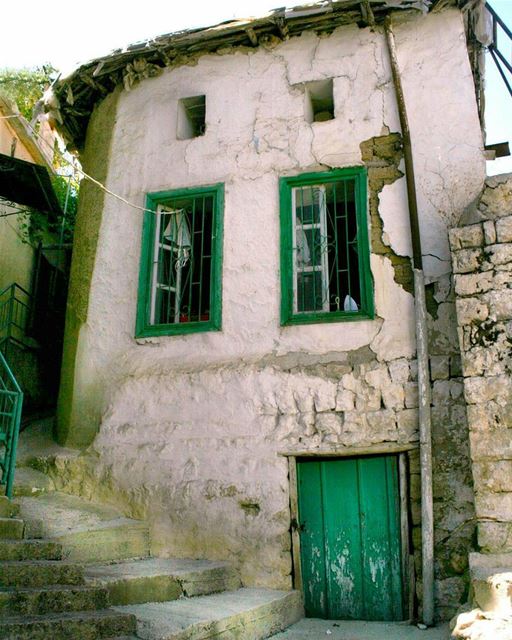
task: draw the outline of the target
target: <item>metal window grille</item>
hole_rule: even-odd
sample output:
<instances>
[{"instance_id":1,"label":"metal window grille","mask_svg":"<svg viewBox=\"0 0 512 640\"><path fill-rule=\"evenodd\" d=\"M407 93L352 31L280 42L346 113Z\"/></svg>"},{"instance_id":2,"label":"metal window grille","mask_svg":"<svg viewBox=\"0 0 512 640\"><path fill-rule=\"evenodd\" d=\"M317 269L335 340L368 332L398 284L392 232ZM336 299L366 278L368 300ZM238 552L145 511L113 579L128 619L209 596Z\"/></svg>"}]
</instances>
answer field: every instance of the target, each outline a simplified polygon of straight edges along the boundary
<instances>
[{"instance_id":1,"label":"metal window grille","mask_svg":"<svg viewBox=\"0 0 512 640\"><path fill-rule=\"evenodd\" d=\"M317 185L300 186L292 188L293 280L293 313L304 314L315 312L357 312L361 307L360 258L358 250L358 231L356 209L356 190L355 179L350 178Z\"/></svg>"},{"instance_id":2,"label":"metal window grille","mask_svg":"<svg viewBox=\"0 0 512 640\"><path fill-rule=\"evenodd\" d=\"M213 195L198 195L198 196L175 198L157 207L156 216L151 280L150 325L162 325L206 322L210 320L210 302L212 267L212 233L215 201Z\"/></svg>"}]
</instances>

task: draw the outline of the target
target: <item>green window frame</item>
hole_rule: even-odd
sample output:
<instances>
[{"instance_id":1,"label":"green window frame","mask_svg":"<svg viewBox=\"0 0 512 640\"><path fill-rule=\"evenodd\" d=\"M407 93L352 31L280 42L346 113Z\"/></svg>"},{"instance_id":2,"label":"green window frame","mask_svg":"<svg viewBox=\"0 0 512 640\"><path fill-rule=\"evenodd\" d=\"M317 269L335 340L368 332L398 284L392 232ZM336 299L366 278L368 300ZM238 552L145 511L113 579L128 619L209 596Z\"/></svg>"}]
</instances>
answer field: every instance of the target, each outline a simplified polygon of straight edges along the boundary
<instances>
[{"instance_id":1,"label":"green window frame","mask_svg":"<svg viewBox=\"0 0 512 640\"><path fill-rule=\"evenodd\" d=\"M224 189L223 183L214 185L152 193L147 195L143 224L136 327L135 337L187 334L221 329L222 297L222 256Z\"/></svg>"},{"instance_id":2,"label":"green window frame","mask_svg":"<svg viewBox=\"0 0 512 640\"><path fill-rule=\"evenodd\" d=\"M367 196L367 176L365 167L354 167L326 172L310 173L280 178L281 256L281 325L373 319L374 315L368 227Z\"/></svg>"}]
</instances>

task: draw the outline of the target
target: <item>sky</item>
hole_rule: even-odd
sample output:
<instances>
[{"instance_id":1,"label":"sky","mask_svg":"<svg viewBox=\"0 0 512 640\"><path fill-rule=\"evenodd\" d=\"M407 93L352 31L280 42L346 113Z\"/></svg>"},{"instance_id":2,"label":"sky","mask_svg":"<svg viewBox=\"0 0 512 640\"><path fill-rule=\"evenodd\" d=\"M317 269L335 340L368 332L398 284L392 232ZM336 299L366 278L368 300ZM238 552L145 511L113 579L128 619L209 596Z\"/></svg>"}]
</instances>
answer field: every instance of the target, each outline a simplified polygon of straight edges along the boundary
<instances>
[{"instance_id":1,"label":"sky","mask_svg":"<svg viewBox=\"0 0 512 640\"><path fill-rule=\"evenodd\" d=\"M184 29L211 25L229 19L263 15L272 9L283 5L283 0L148 0L86 0L25 0L21 3L12 0L2 3L2 20L0 28L0 67L31 67L49 62L66 76L79 64L107 54L112 50L150 37ZM487 143L509 141L512 148L512 98L488 55L487 68L486 111ZM491 0L491 4L512 30L512 0ZM488 174L512 172L512 156L488 163ZM504 54L512 61L512 51L509 43ZM307 0L288 0L288 6L307 2Z\"/></svg>"}]
</instances>

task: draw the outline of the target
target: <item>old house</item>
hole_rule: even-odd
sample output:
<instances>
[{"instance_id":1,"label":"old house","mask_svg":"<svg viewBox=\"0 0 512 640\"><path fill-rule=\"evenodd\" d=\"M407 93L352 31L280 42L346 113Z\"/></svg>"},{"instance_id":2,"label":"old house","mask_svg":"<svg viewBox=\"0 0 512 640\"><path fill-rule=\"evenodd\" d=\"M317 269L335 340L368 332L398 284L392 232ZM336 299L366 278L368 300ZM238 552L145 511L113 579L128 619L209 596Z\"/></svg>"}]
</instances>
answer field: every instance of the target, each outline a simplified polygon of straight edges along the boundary
<instances>
[{"instance_id":1,"label":"old house","mask_svg":"<svg viewBox=\"0 0 512 640\"><path fill-rule=\"evenodd\" d=\"M55 89L65 135L80 151L85 172L96 179L82 188L73 259L56 436L61 445L89 448L87 456L68 462L62 487L100 497L149 522L152 555L232 561L246 586L303 590L306 614L313 617L391 620L449 618L468 597L468 553L474 549L475 517L473 481L448 232L473 210L485 184L485 161L479 107L481 60L475 30L483 6L462 0L374 2L343 0L275 11L267 17L163 36L85 64ZM433 471L425 429L431 423ZM433 531L428 505L433 493Z\"/></svg>"}]
</instances>

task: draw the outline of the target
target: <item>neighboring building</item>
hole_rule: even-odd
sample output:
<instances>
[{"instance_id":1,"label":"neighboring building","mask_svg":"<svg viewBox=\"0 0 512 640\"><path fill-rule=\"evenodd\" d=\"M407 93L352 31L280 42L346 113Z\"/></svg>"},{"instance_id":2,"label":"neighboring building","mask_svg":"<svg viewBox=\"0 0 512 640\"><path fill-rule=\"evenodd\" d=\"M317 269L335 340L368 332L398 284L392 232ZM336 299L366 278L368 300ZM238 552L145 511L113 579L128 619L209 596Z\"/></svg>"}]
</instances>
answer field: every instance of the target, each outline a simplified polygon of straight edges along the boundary
<instances>
[{"instance_id":1,"label":"neighboring building","mask_svg":"<svg viewBox=\"0 0 512 640\"><path fill-rule=\"evenodd\" d=\"M59 360L63 329L61 304L60 324L54 301L66 297L66 259L62 251L55 246L60 239L49 231L49 223L56 221L61 209L52 184L54 175L53 154L55 136L46 119L39 123L37 133L19 112L16 105L8 98L0 93L0 349L6 356L25 394L25 410L55 403L58 380L58 371L55 365ZM39 240L33 237L33 212L40 212L41 227Z\"/></svg>"},{"instance_id":2,"label":"neighboring building","mask_svg":"<svg viewBox=\"0 0 512 640\"><path fill-rule=\"evenodd\" d=\"M448 233L479 197L485 181L485 157L475 87L478 53L470 28L479 13L464 13L466 2L397 2L335 2L276 12L265 18L164 36L86 64L56 87L65 134L81 149L84 170L107 187L107 192L90 182L82 187L72 268L57 433L60 443L92 447L97 456L89 487L150 521L153 553L181 557L230 558L239 567L244 584L284 588L305 585L306 608L310 616L405 619L421 605L421 537L418 393L411 239L401 127L382 19L391 16L411 133L427 299L433 426L436 617L447 618L468 598L468 558L475 532L474 498Z\"/></svg>"},{"instance_id":3,"label":"neighboring building","mask_svg":"<svg viewBox=\"0 0 512 640\"><path fill-rule=\"evenodd\" d=\"M28 291L32 282L35 254L35 248L27 240L26 234L21 231L20 224L25 218L24 214L7 216L6 213L15 213L19 207L9 205L9 203L27 208L32 205L44 207L52 214L57 205L49 179L49 175L53 175L52 158L52 145L39 142L13 103L6 97L0 94L0 160L1 164L0 199L0 291L15 282ZM30 163L36 167L30 167L25 163Z\"/></svg>"}]
</instances>

